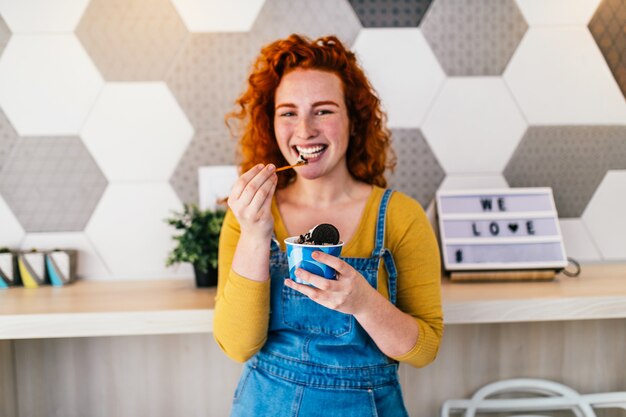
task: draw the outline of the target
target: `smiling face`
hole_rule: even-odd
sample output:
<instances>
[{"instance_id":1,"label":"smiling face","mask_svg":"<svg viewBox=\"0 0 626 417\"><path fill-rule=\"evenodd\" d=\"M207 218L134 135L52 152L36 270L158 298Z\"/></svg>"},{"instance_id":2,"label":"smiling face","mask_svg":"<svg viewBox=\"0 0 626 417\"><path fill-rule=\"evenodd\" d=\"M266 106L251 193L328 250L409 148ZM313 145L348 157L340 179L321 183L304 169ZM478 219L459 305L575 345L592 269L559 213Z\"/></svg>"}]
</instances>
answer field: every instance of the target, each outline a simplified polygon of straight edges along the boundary
<instances>
[{"instance_id":1,"label":"smiling face","mask_svg":"<svg viewBox=\"0 0 626 417\"><path fill-rule=\"evenodd\" d=\"M308 179L313 179L343 170L347 173L346 160L346 152L349 141L350 124L345 103L341 79L334 73L310 69L297 69L283 76L275 94L275 105L274 126L275 134L280 150L289 163L294 164L301 153L307 160L308 164L297 169L297 174Z\"/></svg>"}]
</instances>

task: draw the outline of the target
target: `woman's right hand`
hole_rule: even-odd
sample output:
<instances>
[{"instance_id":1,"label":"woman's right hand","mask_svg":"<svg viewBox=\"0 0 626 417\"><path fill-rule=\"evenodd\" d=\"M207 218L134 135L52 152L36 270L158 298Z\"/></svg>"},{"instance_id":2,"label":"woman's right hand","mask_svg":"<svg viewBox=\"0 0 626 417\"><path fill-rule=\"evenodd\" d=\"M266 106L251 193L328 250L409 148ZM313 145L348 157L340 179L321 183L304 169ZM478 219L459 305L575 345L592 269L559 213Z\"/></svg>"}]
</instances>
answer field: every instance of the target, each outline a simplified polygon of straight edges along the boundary
<instances>
[{"instance_id":1,"label":"woman's right hand","mask_svg":"<svg viewBox=\"0 0 626 417\"><path fill-rule=\"evenodd\" d=\"M251 237L256 237L264 239L269 239L273 230L274 222L271 210L271 202L276 188L277 180L277 176L275 172L275 167L272 163L265 166L258 164L242 175L238 179L231 190L228 200L228 205L241 226L241 233Z\"/></svg>"}]
</instances>

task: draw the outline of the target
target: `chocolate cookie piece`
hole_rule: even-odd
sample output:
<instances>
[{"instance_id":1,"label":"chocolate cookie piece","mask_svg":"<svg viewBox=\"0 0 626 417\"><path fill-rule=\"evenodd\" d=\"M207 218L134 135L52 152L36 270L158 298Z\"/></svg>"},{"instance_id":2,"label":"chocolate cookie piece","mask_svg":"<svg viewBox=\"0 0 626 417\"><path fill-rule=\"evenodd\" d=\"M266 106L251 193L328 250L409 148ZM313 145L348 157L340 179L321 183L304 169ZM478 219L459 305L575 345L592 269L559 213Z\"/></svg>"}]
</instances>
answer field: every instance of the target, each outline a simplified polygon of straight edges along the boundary
<instances>
[{"instance_id":1,"label":"chocolate cookie piece","mask_svg":"<svg viewBox=\"0 0 626 417\"><path fill-rule=\"evenodd\" d=\"M314 244L319 245L328 244L335 245L339 243L340 237L339 232L337 228L331 224L325 223L318 225L311 230L311 240Z\"/></svg>"}]
</instances>

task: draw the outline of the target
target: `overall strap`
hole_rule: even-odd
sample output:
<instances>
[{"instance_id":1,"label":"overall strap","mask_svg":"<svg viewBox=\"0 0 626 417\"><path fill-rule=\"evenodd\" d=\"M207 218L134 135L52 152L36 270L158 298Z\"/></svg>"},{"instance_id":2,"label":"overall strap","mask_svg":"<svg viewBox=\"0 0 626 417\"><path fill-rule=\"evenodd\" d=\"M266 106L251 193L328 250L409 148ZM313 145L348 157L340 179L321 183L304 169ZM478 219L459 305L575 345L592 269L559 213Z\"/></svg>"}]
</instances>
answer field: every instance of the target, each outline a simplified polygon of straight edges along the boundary
<instances>
[{"instance_id":1,"label":"overall strap","mask_svg":"<svg viewBox=\"0 0 626 417\"><path fill-rule=\"evenodd\" d=\"M393 190L387 189L384 193L380 204L377 221L375 243L375 248L372 254L372 257L382 259L386 268L388 276L388 286L390 302L395 305L397 292L397 272L393 258L391 253L385 246L384 238L385 234L386 213L389 200L392 194Z\"/></svg>"},{"instance_id":2,"label":"overall strap","mask_svg":"<svg viewBox=\"0 0 626 417\"><path fill-rule=\"evenodd\" d=\"M388 202L393 190L387 189L384 193L379 206L376 228L375 241L375 247L372 256L379 258L383 256L385 249L384 243L385 229L385 219Z\"/></svg>"}]
</instances>

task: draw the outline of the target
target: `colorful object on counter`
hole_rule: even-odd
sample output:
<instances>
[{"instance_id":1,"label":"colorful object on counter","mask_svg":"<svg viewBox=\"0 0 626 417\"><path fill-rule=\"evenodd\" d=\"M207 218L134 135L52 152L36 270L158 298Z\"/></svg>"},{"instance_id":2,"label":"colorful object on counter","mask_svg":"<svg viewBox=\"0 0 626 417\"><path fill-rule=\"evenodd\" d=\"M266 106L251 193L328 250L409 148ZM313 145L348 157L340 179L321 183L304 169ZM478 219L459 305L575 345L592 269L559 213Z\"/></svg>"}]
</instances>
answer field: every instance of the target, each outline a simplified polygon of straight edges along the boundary
<instances>
[{"instance_id":1,"label":"colorful object on counter","mask_svg":"<svg viewBox=\"0 0 626 417\"><path fill-rule=\"evenodd\" d=\"M56 286L61 286L66 285L72 282L76 279L76 266L77 250L64 250L56 249L46 253L46 269L51 285Z\"/></svg>"},{"instance_id":2,"label":"colorful object on counter","mask_svg":"<svg viewBox=\"0 0 626 417\"><path fill-rule=\"evenodd\" d=\"M22 283L27 288L37 288L42 285L46 284L45 253L34 250L29 252L20 252L17 257L18 269Z\"/></svg>"},{"instance_id":3,"label":"colorful object on counter","mask_svg":"<svg viewBox=\"0 0 626 417\"><path fill-rule=\"evenodd\" d=\"M20 284L19 274L17 270L16 263L16 254L7 248L0 248L0 288L6 288Z\"/></svg>"}]
</instances>

